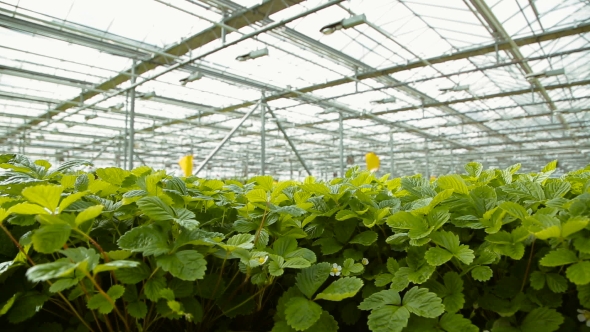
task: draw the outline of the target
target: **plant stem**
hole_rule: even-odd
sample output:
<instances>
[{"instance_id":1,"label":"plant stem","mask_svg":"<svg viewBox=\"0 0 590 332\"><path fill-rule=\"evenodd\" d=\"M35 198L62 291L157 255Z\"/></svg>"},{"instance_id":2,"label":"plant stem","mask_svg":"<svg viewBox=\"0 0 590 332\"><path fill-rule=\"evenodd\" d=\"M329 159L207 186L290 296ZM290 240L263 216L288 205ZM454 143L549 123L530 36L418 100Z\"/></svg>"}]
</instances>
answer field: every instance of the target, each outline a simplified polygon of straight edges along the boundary
<instances>
[{"instance_id":1,"label":"plant stem","mask_svg":"<svg viewBox=\"0 0 590 332\"><path fill-rule=\"evenodd\" d=\"M260 235L260 233L263 228L266 216L267 216L269 202L265 203L267 204L260 224L256 232L254 242L255 247L257 242L257 241Z\"/></svg>"},{"instance_id":2,"label":"plant stem","mask_svg":"<svg viewBox=\"0 0 590 332\"><path fill-rule=\"evenodd\" d=\"M121 313L117 307L114 300L105 292L91 275L84 271L84 273L91 281L95 287L103 297L109 301L113 307L115 312L123 322L127 331L131 331L125 318Z\"/></svg>"},{"instance_id":3,"label":"plant stem","mask_svg":"<svg viewBox=\"0 0 590 332\"><path fill-rule=\"evenodd\" d=\"M536 239L534 239L531 245L531 246L528 263L527 262L527 267L525 273L521 287L520 292L523 292L528 276L530 269L531 264L534 250L534 246Z\"/></svg>"},{"instance_id":4,"label":"plant stem","mask_svg":"<svg viewBox=\"0 0 590 332\"><path fill-rule=\"evenodd\" d=\"M108 263L110 260L107 254L106 253L98 243L88 235L82 231L76 228L74 228L74 232L75 231L81 235L91 243L95 246L96 249L100 252L103 257L104 261Z\"/></svg>"}]
</instances>

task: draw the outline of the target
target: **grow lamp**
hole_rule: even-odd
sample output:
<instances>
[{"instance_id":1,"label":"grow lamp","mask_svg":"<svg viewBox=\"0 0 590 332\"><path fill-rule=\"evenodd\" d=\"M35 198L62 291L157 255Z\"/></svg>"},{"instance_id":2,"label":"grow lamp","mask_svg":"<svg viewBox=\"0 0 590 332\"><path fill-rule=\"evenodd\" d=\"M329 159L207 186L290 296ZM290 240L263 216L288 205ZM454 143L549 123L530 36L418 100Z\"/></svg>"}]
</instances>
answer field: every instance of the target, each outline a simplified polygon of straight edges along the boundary
<instances>
[{"instance_id":1,"label":"grow lamp","mask_svg":"<svg viewBox=\"0 0 590 332\"><path fill-rule=\"evenodd\" d=\"M325 35L329 35L337 30L346 29L359 25L366 22L366 18L365 14L360 14L362 15L358 15L345 19L338 22L327 25L321 28L319 31Z\"/></svg>"}]
</instances>

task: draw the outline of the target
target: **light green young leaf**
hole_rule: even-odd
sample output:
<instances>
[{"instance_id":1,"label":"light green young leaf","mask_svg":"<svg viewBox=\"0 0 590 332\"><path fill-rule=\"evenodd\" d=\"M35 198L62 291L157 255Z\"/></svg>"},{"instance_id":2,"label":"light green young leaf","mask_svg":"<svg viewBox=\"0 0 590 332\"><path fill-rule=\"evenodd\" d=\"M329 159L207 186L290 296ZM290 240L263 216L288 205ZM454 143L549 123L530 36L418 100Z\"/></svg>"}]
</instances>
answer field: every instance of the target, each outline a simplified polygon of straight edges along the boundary
<instances>
[{"instance_id":1,"label":"light green young leaf","mask_svg":"<svg viewBox=\"0 0 590 332\"><path fill-rule=\"evenodd\" d=\"M245 195L248 200L253 203L266 203L268 199L266 191L263 189L255 189L246 193Z\"/></svg>"},{"instance_id":2,"label":"light green young leaf","mask_svg":"<svg viewBox=\"0 0 590 332\"><path fill-rule=\"evenodd\" d=\"M207 263L202 254L194 250L183 250L170 255L161 255L156 258L157 265L165 271L169 272L174 276L182 280L192 281L203 278L207 267Z\"/></svg>"},{"instance_id":3,"label":"light green young leaf","mask_svg":"<svg viewBox=\"0 0 590 332\"><path fill-rule=\"evenodd\" d=\"M523 332L552 332L558 330L560 325L564 322L563 316L555 310L544 307L540 307L532 310L524 319L519 329Z\"/></svg>"},{"instance_id":4,"label":"light green young leaf","mask_svg":"<svg viewBox=\"0 0 590 332\"><path fill-rule=\"evenodd\" d=\"M359 303L361 304L357 307L362 310L374 310L383 307L387 305L393 305L397 306L401 305L401 299L399 295L396 291L390 289L388 290L384 290L373 294L367 298L363 302Z\"/></svg>"},{"instance_id":5,"label":"light green young leaf","mask_svg":"<svg viewBox=\"0 0 590 332\"><path fill-rule=\"evenodd\" d=\"M59 205L59 213L63 212L63 211L73 203L77 201L84 196L85 196L89 193L87 192L76 192L78 193L73 193L64 198Z\"/></svg>"},{"instance_id":6,"label":"light green young leaf","mask_svg":"<svg viewBox=\"0 0 590 332\"><path fill-rule=\"evenodd\" d=\"M311 299L313 295L326 280L328 279L331 267L329 263L323 262L302 270L296 277L296 286L306 297Z\"/></svg>"},{"instance_id":7,"label":"light green young leaf","mask_svg":"<svg viewBox=\"0 0 590 332\"><path fill-rule=\"evenodd\" d=\"M344 299L349 297L353 297L363 286L363 282L361 279L354 277L345 277L335 281L331 284L322 292L316 295L315 300L322 299L333 301L340 301Z\"/></svg>"},{"instance_id":8,"label":"light green young leaf","mask_svg":"<svg viewBox=\"0 0 590 332\"><path fill-rule=\"evenodd\" d=\"M481 163L475 162L470 162L466 164L464 168L470 176L474 178L478 178L480 176L483 169L483 165Z\"/></svg>"},{"instance_id":9,"label":"light green young leaf","mask_svg":"<svg viewBox=\"0 0 590 332\"><path fill-rule=\"evenodd\" d=\"M584 261L574 264L567 268L566 273L567 278L572 282L577 285L585 285L590 283L590 261Z\"/></svg>"},{"instance_id":10,"label":"light green young leaf","mask_svg":"<svg viewBox=\"0 0 590 332\"><path fill-rule=\"evenodd\" d=\"M400 332L407 326L410 316L410 312L405 307L389 306L385 306L371 311L371 313L368 317L368 323L369 329L373 332Z\"/></svg>"},{"instance_id":11,"label":"light green young leaf","mask_svg":"<svg viewBox=\"0 0 590 332\"><path fill-rule=\"evenodd\" d=\"M71 226L68 224L53 224L51 225L45 225L34 231L32 238L32 242L34 247L37 252L49 254L57 251L61 249L69 238L71 231Z\"/></svg>"},{"instance_id":12,"label":"light green young leaf","mask_svg":"<svg viewBox=\"0 0 590 332\"><path fill-rule=\"evenodd\" d=\"M29 280L33 282L38 282L60 277L68 274L76 268L78 264L75 264L66 260L61 260L49 263L38 264L30 268L26 271L26 275Z\"/></svg>"},{"instance_id":13,"label":"light green young leaf","mask_svg":"<svg viewBox=\"0 0 590 332\"><path fill-rule=\"evenodd\" d=\"M587 226L590 220L589 218L580 216L576 216L571 218L567 221L561 225L561 236L565 238L572 234L579 232Z\"/></svg>"},{"instance_id":14,"label":"light green young leaf","mask_svg":"<svg viewBox=\"0 0 590 332\"><path fill-rule=\"evenodd\" d=\"M555 171L558 165L558 161L556 160L554 160L546 164L542 170L542 172L546 172Z\"/></svg>"},{"instance_id":15,"label":"light green young leaf","mask_svg":"<svg viewBox=\"0 0 590 332\"><path fill-rule=\"evenodd\" d=\"M56 211L63 191L63 187L54 185L38 185L34 186L28 187L22 190L22 196L26 198L30 202L38 204L47 209L52 213Z\"/></svg>"},{"instance_id":16,"label":"light green young leaf","mask_svg":"<svg viewBox=\"0 0 590 332\"><path fill-rule=\"evenodd\" d=\"M137 267L141 264L140 263L136 261L118 260L119 261L114 261L103 264L100 264L96 266L93 270L93 274L96 274L105 271L112 271L121 269L126 268L132 268Z\"/></svg>"},{"instance_id":17,"label":"light green young leaf","mask_svg":"<svg viewBox=\"0 0 590 332\"><path fill-rule=\"evenodd\" d=\"M404 296L402 302L404 307L408 309L410 312L422 317L433 318L440 316L444 311L444 306L441 299L434 293L429 292L428 289L422 288L415 286L408 291Z\"/></svg>"},{"instance_id":18,"label":"light green young leaf","mask_svg":"<svg viewBox=\"0 0 590 332\"><path fill-rule=\"evenodd\" d=\"M0 212L0 221L12 213L17 214L26 215L30 215L39 214L46 215L50 213L44 208L36 204L28 203L24 203L20 203L15 205L11 207L7 211L3 209ZM4 218L1 218L2 211L4 211Z\"/></svg>"},{"instance_id":19,"label":"light green young leaf","mask_svg":"<svg viewBox=\"0 0 590 332\"><path fill-rule=\"evenodd\" d=\"M76 216L75 221L76 226L78 226L84 222L95 218L101 214L105 206L101 205L96 205L90 207L86 209L81 212Z\"/></svg>"},{"instance_id":20,"label":"light green young leaf","mask_svg":"<svg viewBox=\"0 0 590 332\"><path fill-rule=\"evenodd\" d=\"M443 189L453 189L454 193L464 194L468 194L469 192L468 188L465 182L461 176L457 174L451 174L449 175L445 175L438 178L437 181L438 186Z\"/></svg>"},{"instance_id":21,"label":"light green young leaf","mask_svg":"<svg viewBox=\"0 0 590 332\"><path fill-rule=\"evenodd\" d=\"M335 215L336 220L341 221L346 220L352 218L358 217L356 213L352 211L348 210L341 210L337 212L336 217Z\"/></svg>"},{"instance_id":22,"label":"light green young leaf","mask_svg":"<svg viewBox=\"0 0 590 332\"><path fill-rule=\"evenodd\" d=\"M492 278L493 272L490 267L486 266L478 266L471 270L471 272L472 276L475 280L483 282L488 280Z\"/></svg>"},{"instance_id":23,"label":"light green young leaf","mask_svg":"<svg viewBox=\"0 0 590 332\"><path fill-rule=\"evenodd\" d=\"M287 323L293 328L298 331L303 331L309 328L317 321L318 321L322 313L322 309L321 306L314 302L302 297L293 297L286 303L285 310L285 315Z\"/></svg>"},{"instance_id":24,"label":"light green young leaf","mask_svg":"<svg viewBox=\"0 0 590 332\"><path fill-rule=\"evenodd\" d=\"M578 260L577 255L573 251L566 249L556 249L558 250L551 251L543 257L540 261L540 265L545 266L552 267L565 265L577 262Z\"/></svg>"},{"instance_id":25,"label":"light green young leaf","mask_svg":"<svg viewBox=\"0 0 590 332\"><path fill-rule=\"evenodd\" d=\"M364 246L369 246L377 240L378 236L377 232L371 231L365 231L363 232L358 234L352 238L349 242L349 243L356 244L360 244Z\"/></svg>"},{"instance_id":26,"label":"light green young leaf","mask_svg":"<svg viewBox=\"0 0 590 332\"><path fill-rule=\"evenodd\" d=\"M507 201L505 202L504 202L499 205L501 209L505 211L514 217L523 220L527 217L528 217L528 214L524 207L519 204L513 202Z\"/></svg>"}]
</instances>

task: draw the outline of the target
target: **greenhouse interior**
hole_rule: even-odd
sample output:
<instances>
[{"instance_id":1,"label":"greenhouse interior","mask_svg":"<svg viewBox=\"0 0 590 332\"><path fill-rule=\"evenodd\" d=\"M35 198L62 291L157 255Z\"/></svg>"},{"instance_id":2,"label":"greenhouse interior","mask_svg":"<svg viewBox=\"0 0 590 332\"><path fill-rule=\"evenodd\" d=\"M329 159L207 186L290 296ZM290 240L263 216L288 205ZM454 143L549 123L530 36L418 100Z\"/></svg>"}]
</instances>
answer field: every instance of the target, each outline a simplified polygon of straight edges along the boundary
<instances>
[{"instance_id":1,"label":"greenhouse interior","mask_svg":"<svg viewBox=\"0 0 590 332\"><path fill-rule=\"evenodd\" d=\"M96 167L113 166L129 169L143 165L178 173L180 158L193 154L195 175L213 178L246 178L263 173L279 179L302 179L309 175L329 180L355 165L364 167L366 154L373 151L381 161L381 172L399 176L420 173L432 176L461 172L463 164L476 159L487 169L521 163L525 172L555 159L560 161L556 176L587 165L590 159L590 63L590 3L586 0L330 0L131 0L119 1L61 0L1 0L0 9L0 153L17 153L55 163L76 159L90 160Z\"/></svg>"}]
</instances>

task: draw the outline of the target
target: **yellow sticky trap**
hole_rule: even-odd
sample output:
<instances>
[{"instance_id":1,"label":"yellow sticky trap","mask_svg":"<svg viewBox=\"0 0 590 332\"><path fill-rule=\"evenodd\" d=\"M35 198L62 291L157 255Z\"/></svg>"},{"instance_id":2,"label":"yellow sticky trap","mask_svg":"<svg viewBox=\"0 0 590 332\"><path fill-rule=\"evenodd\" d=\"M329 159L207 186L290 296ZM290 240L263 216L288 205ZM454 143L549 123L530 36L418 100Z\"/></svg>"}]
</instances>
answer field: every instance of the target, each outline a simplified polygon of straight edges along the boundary
<instances>
[{"instance_id":1,"label":"yellow sticky trap","mask_svg":"<svg viewBox=\"0 0 590 332\"><path fill-rule=\"evenodd\" d=\"M179 160L179 163L180 167L183 171L185 176L189 177L192 173L193 165L193 155L187 155L183 157Z\"/></svg>"},{"instance_id":2,"label":"yellow sticky trap","mask_svg":"<svg viewBox=\"0 0 590 332\"><path fill-rule=\"evenodd\" d=\"M370 152L365 155L366 160L367 168L369 171L374 172L378 171L380 167L380 160L378 156L373 152Z\"/></svg>"}]
</instances>

